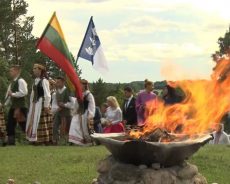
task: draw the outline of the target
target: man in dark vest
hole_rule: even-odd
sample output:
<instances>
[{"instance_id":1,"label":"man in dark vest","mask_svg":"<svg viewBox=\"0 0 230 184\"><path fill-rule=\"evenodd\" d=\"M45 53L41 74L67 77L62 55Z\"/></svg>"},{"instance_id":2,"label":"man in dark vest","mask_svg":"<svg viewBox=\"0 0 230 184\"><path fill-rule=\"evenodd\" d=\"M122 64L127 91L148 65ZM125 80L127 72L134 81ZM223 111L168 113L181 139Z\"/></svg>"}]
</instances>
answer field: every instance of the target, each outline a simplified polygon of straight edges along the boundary
<instances>
[{"instance_id":1,"label":"man in dark vest","mask_svg":"<svg viewBox=\"0 0 230 184\"><path fill-rule=\"evenodd\" d=\"M22 131L25 132L26 124L27 110L26 97L28 93L27 84L24 79L20 77L21 71L21 70L20 66L16 65L10 67L9 72L10 78L11 76L12 81L9 86L6 95L6 100L5 105L10 105L10 108L8 114L7 131L8 141L8 145L15 145L15 129L17 122L21 128Z\"/></svg>"},{"instance_id":2,"label":"man in dark vest","mask_svg":"<svg viewBox=\"0 0 230 184\"><path fill-rule=\"evenodd\" d=\"M65 83L65 79L62 77L58 77L56 80L56 85L57 91L56 89L56 94L53 95L52 104L52 106L57 107L56 110L53 110L54 116L53 136L53 140L54 144L57 144L60 136L65 138L66 140L68 137L68 136L71 120L72 118L71 113L71 109L73 109L74 108L75 98L71 96L69 90L66 88Z\"/></svg>"},{"instance_id":3,"label":"man in dark vest","mask_svg":"<svg viewBox=\"0 0 230 184\"><path fill-rule=\"evenodd\" d=\"M134 96L133 95L133 91L131 87L128 86L124 88L124 93L125 99L123 105L123 120L126 125L132 125L132 126L137 124L137 115L135 107L135 102L136 100Z\"/></svg>"}]
</instances>

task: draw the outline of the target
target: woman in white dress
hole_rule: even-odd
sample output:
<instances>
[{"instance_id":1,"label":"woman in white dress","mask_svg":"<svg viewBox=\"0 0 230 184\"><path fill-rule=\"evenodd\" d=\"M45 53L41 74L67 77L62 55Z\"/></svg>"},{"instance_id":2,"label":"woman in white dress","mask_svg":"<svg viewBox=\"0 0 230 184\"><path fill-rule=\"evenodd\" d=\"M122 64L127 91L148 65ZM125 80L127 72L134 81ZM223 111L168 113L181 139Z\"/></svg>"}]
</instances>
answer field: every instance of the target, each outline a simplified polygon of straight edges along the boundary
<instances>
[{"instance_id":1,"label":"woman in white dress","mask_svg":"<svg viewBox=\"0 0 230 184\"><path fill-rule=\"evenodd\" d=\"M30 99L30 106L27 120L26 129L26 138L31 142L36 142L40 144L44 143L45 144L50 143L52 140L52 115L50 109L51 94L50 93L49 82L46 75L46 70L44 66L40 64L34 64L33 69L34 76L36 77L33 85L31 94Z\"/></svg>"},{"instance_id":2,"label":"woman in white dress","mask_svg":"<svg viewBox=\"0 0 230 184\"><path fill-rule=\"evenodd\" d=\"M105 126L103 132L106 133L115 133L124 132L124 126L122 122L122 112L119 106L117 99L113 96L109 96L108 98L107 96L107 101L108 107L105 114Z\"/></svg>"},{"instance_id":3,"label":"woman in white dress","mask_svg":"<svg viewBox=\"0 0 230 184\"><path fill-rule=\"evenodd\" d=\"M83 106L79 104L77 100L76 100L75 104L75 108L72 119L70 127L69 136L69 142L79 145L83 145L91 142L91 140L89 130L89 123L92 122L95 114L95 103L94 98L92 94L89 90L89 88L88 81L84 79L81 81L83 92Z\"/></svg>"}]
</instances>

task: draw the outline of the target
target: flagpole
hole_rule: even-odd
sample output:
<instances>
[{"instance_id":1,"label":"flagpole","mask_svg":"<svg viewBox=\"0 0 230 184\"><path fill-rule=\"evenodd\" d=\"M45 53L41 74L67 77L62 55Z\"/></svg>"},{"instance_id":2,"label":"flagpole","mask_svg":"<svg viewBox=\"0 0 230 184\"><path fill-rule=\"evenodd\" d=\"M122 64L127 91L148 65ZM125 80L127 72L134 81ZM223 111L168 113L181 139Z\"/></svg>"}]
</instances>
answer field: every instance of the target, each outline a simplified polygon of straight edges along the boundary
<instances>
[{"instance_id":1,"label":"flagpole","mask_svg":"<svg viewBox=\"0 0 230 184\"><path fill-rule=\"evenodd\" d=\"M81 46L78 52L76 60L76 64L77 64L80 52L82 50L83 44L86 38L87 32L89 28L90 24L93 19L93 16L91 16L90 20L87 27L83 40L81 44Z\"/></svg>"},{"instance_id":2,"label":"flagpole","mask_svg":"<svg viewBox=\"0 0 230 184\"><path fill-rule=\"evenodd\" d=\"M76 59L75 64L76 65L77 65L79 57L79 51Z\"/></svg>"}]
</instances>

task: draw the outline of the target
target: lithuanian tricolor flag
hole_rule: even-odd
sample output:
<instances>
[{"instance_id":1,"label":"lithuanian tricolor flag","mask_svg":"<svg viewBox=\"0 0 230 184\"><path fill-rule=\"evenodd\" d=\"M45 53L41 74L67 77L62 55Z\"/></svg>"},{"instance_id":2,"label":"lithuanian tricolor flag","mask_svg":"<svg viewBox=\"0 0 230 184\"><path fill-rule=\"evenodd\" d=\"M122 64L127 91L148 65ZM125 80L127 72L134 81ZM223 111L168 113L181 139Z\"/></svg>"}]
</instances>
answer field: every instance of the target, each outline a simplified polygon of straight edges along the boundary
<instances>
[{"instance_id":1,"label":"lithuanian tricolor flag","mask_svg":"<svg viewBox=\"0 0 230 184\"><path fill-rule=\"evenodd\" d=\"M54 13L44 31L42 35L38 41L36 48L38 49L47 56L61 68L66 74L75 88L76 97L80 99L81 100L83 99L81 85L78 75L77 75L73 66L73 62L69 51L61 28L55 12Z\"/></svg>"}]
</instances>

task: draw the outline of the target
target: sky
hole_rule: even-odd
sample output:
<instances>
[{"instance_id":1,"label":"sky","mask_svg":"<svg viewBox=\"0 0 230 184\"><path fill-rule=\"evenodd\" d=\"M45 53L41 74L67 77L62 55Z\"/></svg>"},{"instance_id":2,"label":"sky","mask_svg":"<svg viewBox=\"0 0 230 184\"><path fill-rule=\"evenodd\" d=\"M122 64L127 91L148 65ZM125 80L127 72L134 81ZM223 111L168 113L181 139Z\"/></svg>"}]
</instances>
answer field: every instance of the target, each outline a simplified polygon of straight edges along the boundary
<instances>
[{"instance_id":1,"label":"sky","mask_svg":"<svg viewBox=\"0 0 230 184\"><path fill-rule=\"evenodd\" d=\"M82 42L90 17L93 16L94 23L103 48L104 53L109 66L109 72L103 74L95 70L89 61L79 58L78 63L82 71L82 77L92 82L101 78L106 82L122 82L141 81L148 79L153 81L166 80L195 79L208 79L212 71L214 64L211 59L211 54L218 50L218 46L217 41L219 37L224 35L228 29L230 22L230 1L222 0L119 0L25 0L28 4L28 15L35 17L34 27L32 33L39 38L55 10L65 36L66 41L70 51L76 56Z\"/></svg>"}]
</instances>

